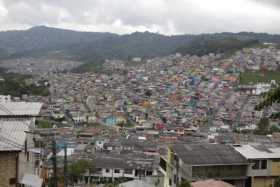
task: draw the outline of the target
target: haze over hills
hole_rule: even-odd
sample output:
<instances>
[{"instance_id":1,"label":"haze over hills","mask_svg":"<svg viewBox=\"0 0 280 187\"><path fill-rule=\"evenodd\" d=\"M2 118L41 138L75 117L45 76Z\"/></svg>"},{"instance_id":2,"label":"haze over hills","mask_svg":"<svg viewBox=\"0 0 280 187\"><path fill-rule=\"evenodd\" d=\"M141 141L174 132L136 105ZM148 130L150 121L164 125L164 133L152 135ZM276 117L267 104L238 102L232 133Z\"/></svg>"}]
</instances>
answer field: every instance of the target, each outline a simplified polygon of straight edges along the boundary
<instances>
[{"instance_id":1,"label":"haze over hills","mask_svg":"<svg viewBox=\"0 0 280 187\"><path fill-rule=\"evenodd\" d=\"M200 35L179 35L169 36L147 32L137 32L130 34L120 35L111 33L89 32L83 32L54 28L43 26L39 26L26 30L0 32L0 59L6 59L24 57L46 56L48 55L68 58L85 62L89 62L99 60L106 58L114 58L127 59L131 57L150 57L168 55L178 51L182 53L188 53L202 55L205 53L212 52L212 48L213 41L228 40L233 40L236 42L241 42L241 45L238 44L239 47L245 46L253 41L280 43L280 35L273 35L262 33L248 33L250 32L234 33L206 34ZM210 50L198 50L199 53L191 49L198 48L209 47L209 41L212 41ZM219 42L218 48L223 47L225 42ZM213 52L219 52L220 50L216 51L217 45Z\"/></svg>"}]
</instances>

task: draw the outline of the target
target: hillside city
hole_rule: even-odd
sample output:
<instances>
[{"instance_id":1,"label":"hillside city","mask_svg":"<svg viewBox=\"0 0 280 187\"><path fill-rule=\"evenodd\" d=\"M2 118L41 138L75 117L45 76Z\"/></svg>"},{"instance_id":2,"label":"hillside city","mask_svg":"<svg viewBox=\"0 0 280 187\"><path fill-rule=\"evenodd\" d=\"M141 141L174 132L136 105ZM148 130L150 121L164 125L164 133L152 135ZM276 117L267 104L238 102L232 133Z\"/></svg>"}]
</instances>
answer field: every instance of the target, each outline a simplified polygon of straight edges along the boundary
<instances>
[{"instance_id":1,"label":"hillside city","mask_svg":"<svg viewBox=\"0 0 280 187\"><path fill-rule=\"evenodd\" d=\"M275 186L279 183L280 171L280 104L276 103L259 109L258 104L262 102L266 93L280 86L280 50L272 43L266 43L261 47L244 48L231 54L211 53L203 56L175 54L145 59L136 56L130 60L108 59L102 64L103 68L101 72L74 73L69 71L81 64L69 60L38 58L40 59L25 58L17 60L4 60L0 64L10 75L25 74L32 74L32 76L18 79L22 81L19 85L33 85L49 90L44 95L36 94L9 95L9 89L0 96L0 167L7 169L4 176L0 171L0 187L13 186L17 184L34 187L47 186L113 186L128 187L132 186L155 187L199 186L203 181L209 186L264 187ZM4 72L0 77L0 83L4 85L8 81Z\"/></svg>"}]
</instances>

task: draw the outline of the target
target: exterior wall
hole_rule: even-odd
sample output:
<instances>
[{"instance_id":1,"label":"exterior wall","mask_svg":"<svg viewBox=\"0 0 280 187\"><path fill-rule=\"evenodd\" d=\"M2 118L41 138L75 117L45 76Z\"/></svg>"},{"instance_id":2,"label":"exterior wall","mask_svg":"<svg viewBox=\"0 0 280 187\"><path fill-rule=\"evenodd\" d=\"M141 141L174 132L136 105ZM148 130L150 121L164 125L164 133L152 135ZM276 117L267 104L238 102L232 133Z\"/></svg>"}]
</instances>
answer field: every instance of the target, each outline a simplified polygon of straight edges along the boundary
<instances>
[{"instance_id":1,"label":"exterior wall","mask_svg":"<svg viewBox=\"0 0 280 187\"><path fill-rule=\"evenodd\" d=\"M213 178L222 180L226 180L245 179L247 176L247 165L214 165L212 166L193 166L192 169L192 180L194 181L204 179L211 179Z\"/></svg>"},{"instance_id":2,"label":"exterior wall","mask_svg":"<svg viewBox=\"0 0 280 187\"><path fill-rule=\"evenodd\" d=\"M271 160L267 160L267 169L254 169L252 168L252 164L248 166L247 173L248 176L270 176L271 174L271 170L272 164ZM249 162L251 162L250 160Z\"/></svg>"},{"instance_id":3,"label":"exterior wall","mask_svg":"<svg viewBox=\"0 0 280 187\"><path fill-rule=\"evenodd\" d=\"M182 179L190 181L192 180L192 166L185 164L183 162L180 158L179 160L179 167L178 178L179 180L177 181L181 182L181 178Z\"/></svg>"},{"instance_id":4,"label":"exterior wall","mask_svg":"<svg viewBox=\"0 0 280 187\"><path fill-rule=\"evenodd\" d=\"M252 187L272 187L273 185L273 179L268 177L269 178L263 178L259 177L257 178L252 178Z\"/></svg>"},{"instance_id":5,"label":"exterior wall","mask_svg":"<svg viewBox=\"0 0 280 187\"><path fill-rule=\"evenodd\" d=\"M271 164L271 175L274 176L280 176L280 159L279 161L275 162L277 161L272 161Z\"/></svg>"},{"instance_id":6,"label":"exterior wall","mask_svg":"<svg viewBox=\"0 0 280 187\"><path fill-rule=\"evenodd\" d=\"M109 169L108 168L109 172L106 172L106 169L102 169L102 176L105 177L114 177L112 178L118 177L122 177L124 172L124 170L120 169L119 168L120 172L121 173L115 173L114 170L116 169Z\"/></svg>"},{"instance_id":7,"label":"exterior wall","mask_svg":"<svg viewBox=\"0 0 280 187\"><path fill-rule=\"evenodd\" d=\"M13 179L14 177L14 182L17 182L17 171L18 153L16 152L0 152L0 186L3 187L15 187L16 185L17 184L10 185L10 179Z\"/></svg>"},{"instance_id":8,"label":"exterior wall","mask_svg":"<svg viewBox=\"0 0 280 187\"><path fill-rule=\"evenodd\" d=\"M117 173L114 171L117 169L115 169L109 168L111 169L102 168L100 172L97 172L93 173L93 176L103 177L112 178L119 178L123 177L130 178L139 178L140 176L136 176L136 170L134 169L130 169L131 173L127 173L126 170L122 169L118 169L116 170L119 170L119 173ZM157 170L153 170L152 173L152 175L150 176L147 175L147 171L145 171L145 174L141 175L141 177L151 177L158 176L158 174ZM87 175L89 175L88 173Z\"/></svg>"},{"instance_id":9,"label":"exterior wall","mask_svg":"<svg viewBox=\"0 0 280 187\"><path fill-rule=\"evenodd\" d=\"M25 152L21 152L20 154L19 152L19 156L18 173L18 179L21 180L24 176L26 174L39 174L39 169L37 168L35 168L35 164L36 158L35 154L31 152L29 152L25 154Z\"/></svg>"}]
</instances>

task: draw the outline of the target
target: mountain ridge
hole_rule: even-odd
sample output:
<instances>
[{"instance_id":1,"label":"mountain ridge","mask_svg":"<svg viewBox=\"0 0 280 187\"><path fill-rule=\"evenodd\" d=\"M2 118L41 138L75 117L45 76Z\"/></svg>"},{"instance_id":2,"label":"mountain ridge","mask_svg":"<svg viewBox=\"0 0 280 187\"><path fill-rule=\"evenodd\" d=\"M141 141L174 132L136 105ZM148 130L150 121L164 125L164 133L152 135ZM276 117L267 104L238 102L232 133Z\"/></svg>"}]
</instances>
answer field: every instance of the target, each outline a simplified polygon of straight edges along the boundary
<instances>
[{"instance_id":1,"label":"mountain ridge","mask_svg":"<svg viewBox=\"0 0 280 187\"><path fill-rule=\"evenodd\" d=\"M5 59L25 57L34 57L48 55L54 55L54 51L60 51L59 54L71 59L87 62L101 60L107 58L111 58L128 59L132 57L151 57L168 55L182 49L197 45L191 44L200 40L222 40L226 38L234 38L241 41L246 40L257 40L261 42L269 42L280 43L280 35L275 34L259 33L246 32L234 33L226 32L220 33L195 35L191 34L175 35L168 36L157 33L147 32L136 32L129 34L116 34L108 32L90 32L78 31L42 26L37 26L26 30L4 31L0 32L0 59Z\"/></svg>"}]
</instances>

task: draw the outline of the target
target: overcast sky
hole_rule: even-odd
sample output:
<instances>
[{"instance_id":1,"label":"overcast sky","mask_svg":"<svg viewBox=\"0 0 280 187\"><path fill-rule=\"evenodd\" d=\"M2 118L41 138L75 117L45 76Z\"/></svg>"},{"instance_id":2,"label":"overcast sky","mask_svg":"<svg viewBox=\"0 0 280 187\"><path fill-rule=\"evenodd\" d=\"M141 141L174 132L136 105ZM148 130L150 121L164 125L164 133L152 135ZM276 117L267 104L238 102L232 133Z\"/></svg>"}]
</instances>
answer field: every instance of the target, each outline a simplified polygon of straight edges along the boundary
<instances>
[{"instance_id":1,"label":"overcast sky","mask_svg":"<svg viewBox=\"0 0 280 187\"><path fill-rule=\"evenodd\" d=\"M280 34L280 0L0 0L0 30L23 29L39 25L45 25L76 30L93 31L102 31L118 33L130 33L136 31L148 31L157 32L165 34L173 34L192 33L190 34L221 32L234 32L247 31L277 33Z\"/></svg>"}]
</instances>

